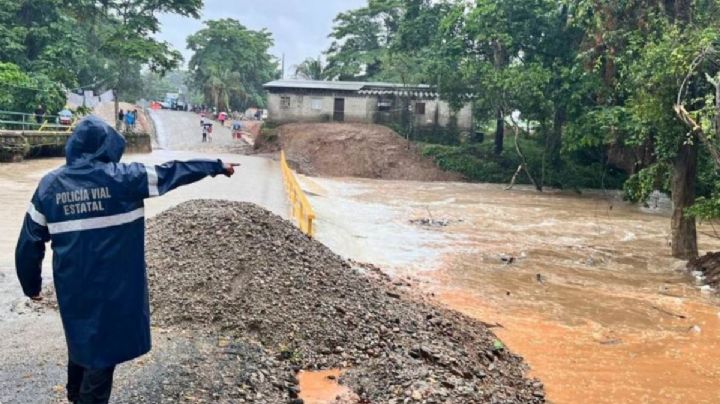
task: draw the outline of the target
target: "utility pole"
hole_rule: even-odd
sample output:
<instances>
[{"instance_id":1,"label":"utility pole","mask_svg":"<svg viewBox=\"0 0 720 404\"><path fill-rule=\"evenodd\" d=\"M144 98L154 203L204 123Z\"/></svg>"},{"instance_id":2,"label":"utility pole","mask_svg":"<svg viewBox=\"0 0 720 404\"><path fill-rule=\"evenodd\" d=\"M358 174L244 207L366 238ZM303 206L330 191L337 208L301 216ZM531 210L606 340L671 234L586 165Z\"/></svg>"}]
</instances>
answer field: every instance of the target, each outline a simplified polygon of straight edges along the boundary
<instances>
[{"instance_id":1,"label":"utility pole","mask_svg":"<svg viewBox=\"0 0 720 404\"><path fill-rule=\"evenodd\" d=\"M285 53L283 53L282 56L282 68L281 79L284 79L285 77Z\"/></svg>"}]
</instances>

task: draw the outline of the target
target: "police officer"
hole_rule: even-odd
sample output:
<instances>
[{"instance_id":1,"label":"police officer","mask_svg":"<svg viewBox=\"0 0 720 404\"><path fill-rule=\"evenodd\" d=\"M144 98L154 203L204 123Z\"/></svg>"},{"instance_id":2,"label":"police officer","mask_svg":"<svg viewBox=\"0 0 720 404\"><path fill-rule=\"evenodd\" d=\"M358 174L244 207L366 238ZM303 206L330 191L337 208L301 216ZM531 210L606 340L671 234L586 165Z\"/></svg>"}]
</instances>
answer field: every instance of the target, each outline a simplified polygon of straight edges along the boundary
<instances>
[{"instance_id":1,"label":"police officer","mask_svg":"<svg viewBox=\"0 0 720 404\"><path fill-rule=\"evenodd\" d=\"M47 242L52 240L54 281L69 354L67 393L70 402L84 404L107 403L111 394L113 374L116 365L143 355L151 349L150 318L144 251L144 200L162 195L178 187L221 174L233 176L236 164L225 164L219 160L172 161L161 165L125 164L119 162L125 148L125 138L99 118L89 116L78 125L66 146L66 164L42 178L29 206L16 249L16 271L25 295L35 300L41 300L41 268Z\"/></svg>"}]
</instances>

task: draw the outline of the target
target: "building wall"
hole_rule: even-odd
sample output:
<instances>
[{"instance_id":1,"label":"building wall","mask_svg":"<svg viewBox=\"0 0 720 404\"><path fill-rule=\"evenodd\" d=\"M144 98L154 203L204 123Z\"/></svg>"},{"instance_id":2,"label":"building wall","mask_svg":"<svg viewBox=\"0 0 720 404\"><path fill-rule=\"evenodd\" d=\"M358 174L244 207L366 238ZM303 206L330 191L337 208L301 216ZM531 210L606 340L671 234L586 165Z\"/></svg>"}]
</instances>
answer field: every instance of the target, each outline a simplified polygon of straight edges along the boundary
<instances>
[{"instance_id":1,"label":"building wall","mask_svg":"<svg viewBox=\"0 0 720 404\"><path fill-rule=\"evenodd\" d=\"M362 96L352 96L345 94L333 94L323 95L288 93L269 93L268 102L269 120L280 123L293 122L328 122L333 120L335 98L341 98L345 99L344 113L346 122L371 122L371 110L377 105L377 100ZM284 96L290 99L289 108L283 102Z\"/></svg>"},{"instance_id":2,"label":"building wall","mask_svg":"<svg viewBox=\"0 0 720 404\"><path fill-rule=\"evenodd\" d=\"M448 125L452 116L456 116L458 127L461 131L473 131L472 105L469 103L458 111L452 111L449 104L445 101L437 100L418 100L412 102L413 110L415 113L415 125L420 126L430 126L435 124L435 118L439 126L444 127ZM417 103L425 103L425 114L418 114Z\"/></svg>"},{"instance_id":3,"label":"building wall","mask_svg":"<svg viewBox=\"0 0 720 404\"><path fill-rule=\"evenodd\" d=\"M361 96L344 93L304 94L290 92L282 93L269 93L268 102L269 120L279 123L300 122L329 122L333 120L335 98L345 98L345 122L357 122L374 123L378 104L378 98L374 96ZM472 131L473 127L471 104L467 105L459 111L453 112L446 101L432 100L413 100L411 105L415 120L415 125L422 126L434 125L436 117L440 126L447 126L452 115L456 116L459 129L463 131ZM418 114L416 108L419 103L425 103L425 114ZM289 105L286 103L289 97Z\"/></svg>"}]
</instances>

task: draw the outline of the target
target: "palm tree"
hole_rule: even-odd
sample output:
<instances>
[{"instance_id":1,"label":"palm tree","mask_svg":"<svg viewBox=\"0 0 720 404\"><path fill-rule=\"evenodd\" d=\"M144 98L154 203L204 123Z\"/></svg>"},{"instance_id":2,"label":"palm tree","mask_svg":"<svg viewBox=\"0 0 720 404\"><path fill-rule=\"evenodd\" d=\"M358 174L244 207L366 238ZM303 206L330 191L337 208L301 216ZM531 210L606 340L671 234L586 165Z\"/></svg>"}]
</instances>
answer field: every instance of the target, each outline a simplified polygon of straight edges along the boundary
<instances>
[{"instance_id":1,"label":"palm tree","mask_svg":"<svg viewBox=\"0 0 720 404\"><path fill-rule=\"evenodd\" d=\"M308 58L300 64L295 66L295 76L302 79L309 80L322 80L326 78L326 74L325 67L322 62L320 58L315 59L311 58Z\"/></svg>"},{"instance_id":2,"label":"palm tree","mask_svg":"<svg viewBox=\"0 0 720 404\"><path fill-rule=\"evenodd\" d=\"M247 101L247 93L242 81L242 77L238 72L230 70L226 68L211 68L207 73L204 87L207 98L211 99L215 107L220 111L230 111L230 98L235 97Z\"/></svg>"}]
</instances>

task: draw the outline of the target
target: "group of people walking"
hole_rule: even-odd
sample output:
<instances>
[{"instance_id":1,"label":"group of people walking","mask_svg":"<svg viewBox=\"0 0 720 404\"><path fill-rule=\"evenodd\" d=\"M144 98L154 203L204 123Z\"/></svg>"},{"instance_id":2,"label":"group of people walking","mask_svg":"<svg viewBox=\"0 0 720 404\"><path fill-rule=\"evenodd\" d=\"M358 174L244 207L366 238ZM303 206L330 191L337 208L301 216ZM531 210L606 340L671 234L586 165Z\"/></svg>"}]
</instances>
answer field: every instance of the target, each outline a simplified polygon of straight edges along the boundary
<instances>
[{"instance_id":1,"label":"group of people walking","mask_svg":"<svg viewBox=\"0 0 720 404\"><path fill-rule=\"evenodd\" d=\"M118 113L118 122L121 130L124 126L124 129L130 131L134 131L137 121L138 113L137 109L130 111L125 112L122 108Z\"/></svg>"}]
</instances>

